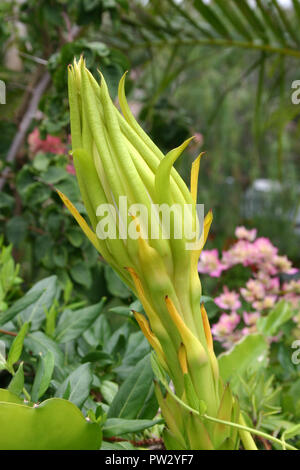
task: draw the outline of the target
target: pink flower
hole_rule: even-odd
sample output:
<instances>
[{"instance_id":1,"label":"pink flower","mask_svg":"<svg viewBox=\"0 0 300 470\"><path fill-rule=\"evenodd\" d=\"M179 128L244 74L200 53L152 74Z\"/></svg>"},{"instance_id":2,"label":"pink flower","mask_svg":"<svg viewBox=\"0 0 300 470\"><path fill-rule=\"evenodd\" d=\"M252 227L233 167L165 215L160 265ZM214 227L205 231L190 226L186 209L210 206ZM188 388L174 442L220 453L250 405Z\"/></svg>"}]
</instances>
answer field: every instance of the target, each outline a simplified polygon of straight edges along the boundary
<instances>
[{"instance_id":1,"label":"pink flower","mask_svg":"<svg viewBox=\"0 0 300 470\"><path fill-rule=\"evenodd\" d=\"M72 175L76 175L76 172L73 164L68 164L66 167L66 171L70 174Z\"/></svg>"},{"instance_id":2,"label":"pink flower","mask_svg":"<svg viewBox=\"0 0 300 470\"><path fill-rule=\"evenodd\" d=\"M294 274L298 272L298 269L292 267L292 263L291 262L287 257L288 256L276 256L274 260L274 264L277 268L279 272L285 273L288 274Z\"/></svg>"},{"instance_id":3,"label":"pink flower","mask_svg":"<svg viewBox=\"0 0 300 470\"><path fill-rule=\"evenodd\" d=\"M259 271L256 275L256 279L260 281L263 285L265 289L268 293L272 293L277 294L280 288L280 281L278 277L273 277L275 278L270 277L267 273L263 271Z\"/></svg>"},{"instance_id":4,"label":"pink flower","mask_svg":"<svg viewBox=\"0 0 300 470\"><path fill-rule=\"evenodd\" d=\"M203 139L203 134L202 134L198 132L194 133L194 141L198 146L203 144L204 138Z\"/></svg>"},{"instance_id":5,"label":"pink flower","mask_svg":"<svg viewBox=\"0 0 300 470\"><path fill-rule=\"evenodd\" d=\"M291 293L299 294L300 296L300 279L298 280L291 280L291 281L287 283L287 282L283 284L282 289L284 292Z\"/></svg>"},{"instance_id":6,"label":"pink flower","mask_svg":"<svg viewBox=\"0 0 300 470\"><path fill-rule=\"evenodd\" d=\"M246 284L246 288L241 288L240 291L242 295L246 301L251 303L252 302L259 299L263 299L265 295L265 289L263 284L260 280L250 279Z\"/></svg>"},{"instance_id":7,"label":"pink flower","mask_svg":"<svg viewBox=\"0 0 300 470\"><path fill-rule=\"evenodd\" d=\"M238 239L242 239L247 240L250 242L254 241L256 237L257 233L257 231L256 229L248 230L243 226L238 226L235 231L235 235Z\"/></svg>"},{"instance_id":8,"label":"pink flower","mask_svg":"<svg viewBox=\"0 0 300 470\"><path fill-rule=\"evenodd\" d=\"M264 237L259 237L261 238L256 239L253 245L258 251L259 257L263 260L269 260L273 261L274 257L277 255L278 249L271 243L269 239Z\"/></svg>"},{"instance_id":9,"label":"pink flower","mask_svg":"<svg viewBox=\"0 0 300 470\"><path fill-rule=\"evenodd\" d=\"M236 327L240 321L240 317L236 312L232 312L229 314L223 313L220 317L218 323L214 324L211 329L213 335L218 337L225 336L231 334Z\"/></svg>"},{"instance_id":10,"label":"pink flower","mask_svg":"<svg viewBox=\"0 0 300 470\"><path fill-rule=\"evenodd\" d=\"M243 313L243 318L244 322L247 326L251 326L256 325L257 320L260 318L260 313L258 312L249 313L245 311Z\"/></svg>"},{"instance_id":11,"label":"pink flower","mask_svg":"<svg viewBox=\"0 0 300 470\"><path fill-rule=\"evenodd\" d=\"M280 282L278 277L274 277L276 278L270 278L268 283L267 283L266 287L269 293L272 293L277 294L280 288Z\"/></svg>"},{"instance_id":12,"label":"pink flower","mask_svg":"<svg viewBox=\"0 0 300 470\"><path fill-rule=\"evenodd\" d=\"M29 134L28 139L29 148L32 155L34 155L39 152L42 152L58 154L62 154L66 153L66 146L59 137L53 136L48 134L45 140L41 140L39 130L37 127Z\"/></svg>"},{"instance_id":13,"label":"pink flower","mask_svg":"<svg viewBox=\"0 0 300 470\"><path fill-rule=\"evenodd\" d=\"M259 311L272 308L274 305L277 299L277 296L275 295L266 295L263 300L258 300L254 302L253 301L252 307Z\"/></svg>"},{"instance_id":14,"label":"pink flower","mask_svg":"<svg viewBox=\"0 0 300 470\"><path fill-rule=\"evenodd\" d=\"M227 252L223 252L222 261L225 265L229 266L233 266L237 264L242 264L245 266L247 266L255 263L256 257L256 251L252 244L245 240L240 240L230 248Z\"/></svg>"},{"instance_id":15,"label":"pink flower","mask_svg":"<svg viewBox=\"0 0 300 470\"><path fill-rule=\"evenodd\" d=\"M278 274L278 269L274 265L272 260L258 260L257 265L261 271L265 273L266 275L271 276Z\"/></svg>"},{"instance_id":16,"label":"pink flower","mask_svg":"<svg viewBox=\"0 0 300 470\"><path fill-rule=\"evenodd\" d=\"M219 277L221 274L223 270L227 269L227 266L220 262L219 260L218 251L215 249L211 250L206 250L202 251L198 265L198 270L200 273L204 273L208 274L212 277Z\"/></svg>"},{"instance_id":17,"label":"pink flower","mask_svg":"<svg viewBox=\"0 0 300 470\"><path fill-rule=\"evenodd\" d=\"M247 336L252 332L250 328L246 327L245 327L241 330L242 336Z\"/></svg>"},{"instance_id":18,"label":"pink flower","mask_svg":"<svg viewBox=\"0 0 300 470\"><path fill-rule=\"evenodd\" d=\"M239 299L239 294L234 291L229 291L227 287L225 286L224 285L223 292L220 296L219 296L215 298L215 302L219 307L223 309L235 311L239 308L241 307L241 303Z\"/></svg>"},{"instance_id":19,"label":"pink flower","mask_svg":"<svg viewBox=\"0 0 300 470\"><path fill-rule=\"evenodd\" d=\"M288 293L283 295L283 298L288 301L292 304L293 308L300 308L300 296L294 293Z\"/></svg>"}]
</instances>

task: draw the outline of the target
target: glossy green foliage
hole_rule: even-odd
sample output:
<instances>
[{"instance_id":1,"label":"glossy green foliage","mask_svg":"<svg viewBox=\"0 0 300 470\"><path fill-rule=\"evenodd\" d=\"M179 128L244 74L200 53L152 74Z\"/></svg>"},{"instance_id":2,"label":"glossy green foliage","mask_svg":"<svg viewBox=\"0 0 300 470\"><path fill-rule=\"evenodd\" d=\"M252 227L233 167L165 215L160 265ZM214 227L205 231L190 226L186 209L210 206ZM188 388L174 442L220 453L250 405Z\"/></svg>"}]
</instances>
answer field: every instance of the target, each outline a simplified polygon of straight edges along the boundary
<instances>
[{"instance_id":1,"label":"glossy green foliage","mask_svg":"<svg viewBox=\"0 0 300 470\"><path fill-rule=\"evenodd\" d=\"M0 420L1 424L0 435L0 450L96 450L100 448L102 439L102 434L101 427L95 423L88 422L78 408L69 401L57 398L49 399L38 405L32 406L23 402L16 396L4 390L0 390Z\"/></svg>"},{"instance_id":2,"label":"glossy green foliage","mask_svg":"<svg viewBox=\"0 0 300 470\"><path fill-rule=\"evenodd\" d=\"M8 386L6 390L0 388L0 449L100 449L102 435L106 439L122 436L129 439L136 435L142 438L149 428L156 426L160 419L155 419L158 407L154 392L152 370L149 357L149 345L132 318L131 308L141 311L141 305L137 300L130 305L122 304L116 298L110 303L104 298L96 304L87 306L81 301L71 300L72 285L68 285L62 292L56 276L50 276L34 285L24 296L13 302L9 308L0 313L0 387ZM109 285L116 295L122 295L125 291L119 280L109 273Z\"/></svg>"}]
</instances>

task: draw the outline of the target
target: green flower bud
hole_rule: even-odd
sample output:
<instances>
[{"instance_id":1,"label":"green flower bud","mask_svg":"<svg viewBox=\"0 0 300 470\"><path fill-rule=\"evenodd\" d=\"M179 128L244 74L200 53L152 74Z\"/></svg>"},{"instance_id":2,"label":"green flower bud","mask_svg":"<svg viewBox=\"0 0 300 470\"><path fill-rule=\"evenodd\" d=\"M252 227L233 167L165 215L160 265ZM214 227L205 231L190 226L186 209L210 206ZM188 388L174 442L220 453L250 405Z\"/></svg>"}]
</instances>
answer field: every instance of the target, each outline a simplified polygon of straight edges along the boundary
<instances>
[{"instance_id":1,"label":"green flower bud","mask_svg":"<svg viewBox=\"0 0 300 470\"><path fill-rule=\"evenodd\" d=\"M169 448L215 448L223 445L222 428L211 423L205 424L197 414L191 414L186 410L198 406L199 410L204 407L211 416L224 416L229 419L239 420L239 412L234 413L234 400L229 390L224 389L219 378L218 362L215 356L209 324L204 308L200 309L201 286L197 270L198 258L207 238L212 219L211 211L205 218L202 231L196 208L198 174L201 154L192 165L191 192L172 165L189 143L191 138L164 156L136 121L129 108L125 95L125 74L120 81L118 97L122 115L110 98L106 83L101 73L99 85L87 69L82 58L69 67L68 76L72 145L72 150L78 183L89 218L91 227L85 222L65 195L59 194L85 233L99 252L140 299L148 318L136 312L135 317L143 332L154 349L161 367L169 376L175 388L177 400L170 396L163 397L160 387L156 386L157 396L168 426L165 441ZM229 430L226 435L226 446L236 448L239 438Z\"/></svg>"}]
</instances>

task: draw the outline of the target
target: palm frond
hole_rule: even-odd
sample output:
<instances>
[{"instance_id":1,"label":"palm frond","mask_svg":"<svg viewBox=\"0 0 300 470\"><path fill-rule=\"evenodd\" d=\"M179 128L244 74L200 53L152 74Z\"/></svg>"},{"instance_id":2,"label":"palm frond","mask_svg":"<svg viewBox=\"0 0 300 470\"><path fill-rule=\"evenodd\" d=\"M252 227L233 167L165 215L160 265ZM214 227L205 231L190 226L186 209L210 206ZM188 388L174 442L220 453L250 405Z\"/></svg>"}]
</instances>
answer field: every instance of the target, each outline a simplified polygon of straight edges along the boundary
<instances>
[{"instance_id":1,"label":"palm frond","mask_svg":"<svg viewBox=\"0 0 300 470\"><path fill-rule=\"evenodd\" d=\"M277 54L291 57L300 58L299 46L300 42L300 5L299 0L293 0L293 6L288 10L284 9L277 0L255 0L255 7L251 7L248 0L212 0L208 3L201 0L186 1L164 0L159 1L159 15L152 15L153 10L157 11L157 4L156 0L151 0L145 8L133 8L127 16L123 18L125 24L135 28L135 33L130 44L118 42L118 46L140 48L172 46L176 45L189 47L200 46L212 46L218 48L232 47L264 52L268 54Z\"/></svg>"}]
</instances>

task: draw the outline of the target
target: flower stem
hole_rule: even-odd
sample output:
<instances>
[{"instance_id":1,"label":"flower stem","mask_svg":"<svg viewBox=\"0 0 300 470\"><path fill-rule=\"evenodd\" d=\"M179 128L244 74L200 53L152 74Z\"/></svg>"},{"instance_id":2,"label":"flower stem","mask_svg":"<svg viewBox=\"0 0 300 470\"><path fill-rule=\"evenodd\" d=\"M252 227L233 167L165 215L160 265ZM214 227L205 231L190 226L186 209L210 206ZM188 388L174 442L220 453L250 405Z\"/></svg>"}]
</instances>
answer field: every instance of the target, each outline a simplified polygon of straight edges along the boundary
<instances>
[{"instance_id":1,"label":"flower stem","mask_svg":"<svg viewBox=\"0 0 300 470\"><path fill-rule=\"evenodd\" d=\"M286 443L279 439L273 436L253 428L246 426L244 419L240 413L239 424L233 422L227 421L212 417L206 414L202 414L198 411L192 408L185 403L178 397L174 394L166 382L164 385L175 400L179 403L190 412L198 415L198 416L213 422L215 422L237 428L240 430L240 436L244 446L245 450L258 450L256 445L251 435L252 434L262 437L268 440L276 443L283 447L283 449L294 450L299 450L291 445Z\"/></svg>"},{"instance_id":2,"label":"flower stem","mask_svg":"<svg viewBox=\"0 0 300 470\"><path fill-rule=\"evenodd\" d=\"M298 449L291 445L286 443L283 443L283 441L273 436L253 428L248 427L243 424L234 423L209 416L205 414L202 417L210 421L219 423L234 427L240 429L242 432L241 437L244 445L244 440L245 434L242 433L245 432L249 432L249 433L257 435L267 439L267 440L275 442L281 446L284 447L289 450L298 450ZM253 443L249 443L251 442L247 436L246 441L247 450L251 450L248 446L252 445L252 450L254 450ZM240 421L241 423L241 419L240 417Z\"/></svg>"}]
</instances>

